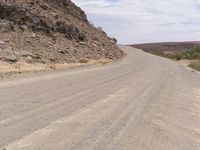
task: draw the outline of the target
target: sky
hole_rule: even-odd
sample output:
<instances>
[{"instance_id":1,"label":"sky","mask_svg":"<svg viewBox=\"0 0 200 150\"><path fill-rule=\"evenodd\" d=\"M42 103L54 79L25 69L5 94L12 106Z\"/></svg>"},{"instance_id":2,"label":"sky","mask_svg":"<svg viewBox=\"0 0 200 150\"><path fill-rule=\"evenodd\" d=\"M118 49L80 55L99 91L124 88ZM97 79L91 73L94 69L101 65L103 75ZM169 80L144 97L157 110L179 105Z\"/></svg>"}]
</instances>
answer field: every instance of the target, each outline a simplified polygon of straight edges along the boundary
<instances>
[{"instance_id":1,"label":"sky","mask_svg":"<svg viewBox=\"0 0 200 150\"><path fill-rule=\"evenodd\" d=\"M200 0L72 0L76 4L82 8L86 13L89 19L95 26L104 28L102 29L107 32L109 36L114 37L118 39L118 43L123 44L147 43L156 42L181 41L200 41Z\"/></svg>"}]
</instances>

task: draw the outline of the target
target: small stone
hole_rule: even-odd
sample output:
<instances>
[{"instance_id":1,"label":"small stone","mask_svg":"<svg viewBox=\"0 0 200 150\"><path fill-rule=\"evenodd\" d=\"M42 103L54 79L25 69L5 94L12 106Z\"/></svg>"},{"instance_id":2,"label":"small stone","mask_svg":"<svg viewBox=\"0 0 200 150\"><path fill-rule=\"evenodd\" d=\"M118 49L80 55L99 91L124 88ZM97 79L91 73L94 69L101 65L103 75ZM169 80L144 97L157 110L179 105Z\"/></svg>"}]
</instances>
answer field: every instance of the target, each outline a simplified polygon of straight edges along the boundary
<instances>
[{"instance_id":1,"label":"small stone","mask_svg":"<svg viewBox=\"0 0 200 150\"><path fill-rule=\"evenodd\" d=\"M32 63L33 61L32 57L31 56L27 56L25 59L27 63Z\"/></svg>"},{"instance_id":2,"label":"small stone","mask_svg":"<svg viewBox=\"0 0 200 150\"><path fill-rule=\"evenodd\" d=\"M15 55L9 55L11 56L6 56L0 59L6 62L14 63L17 62L17 59Z\"/></svg>"},{"instance_id":3,"label":"small stone","mask_svg":"<svg viewBox=\"0 0 200 150\"><path fill-rule=\"evenodd\" d=\"M79 42L79 44L84 45L85 45L85 42Z\"/></svg>"},{"instance_id":4,"label":"small stone","mask_svg":"<svg viewBox=\"0 0 200 150\"><path fill-rule=\"evenodd\" d=\"M37 34L33 33L32 32L31 37L35 38L37 36L35 35Z\"/></svg>"},{"instance_id":5,"label":"small stone","mask_svg":"<svg viewBox=\"0 0 200 150\"><path fill-rule=\"evenodd\" d=\"M29 28L25 25L21 25L20 28L21 29L23 30L27 30Z\"/></svg>"},{"instance_id":6,"label":"small stone","mask_svg":"<svg viewBox=\"0 0 200 150\"><path fill-rule=\"evenodd\" d=\"M65 54L65 51L63 50L58 50L59 53L64 54Z\"/></svg>"},{"instance_id":7,"label":"small stone","mask_svg":"<svg viewBox=\"0 0 200 150\"><path fill-rule=\"evenodd\" d=\"M94 47L99 46L95 43L93 43L92 46Z\"/></svg>"},{"instance_id":8,"label":"small stone","mask_svg":"<svg viewBox=\"0 0 200 150\"><path fill-rule=\"evenodd\" d=\"M0 40L0 44L4 44L5 42Z\"/></svg>"}]
</instances>

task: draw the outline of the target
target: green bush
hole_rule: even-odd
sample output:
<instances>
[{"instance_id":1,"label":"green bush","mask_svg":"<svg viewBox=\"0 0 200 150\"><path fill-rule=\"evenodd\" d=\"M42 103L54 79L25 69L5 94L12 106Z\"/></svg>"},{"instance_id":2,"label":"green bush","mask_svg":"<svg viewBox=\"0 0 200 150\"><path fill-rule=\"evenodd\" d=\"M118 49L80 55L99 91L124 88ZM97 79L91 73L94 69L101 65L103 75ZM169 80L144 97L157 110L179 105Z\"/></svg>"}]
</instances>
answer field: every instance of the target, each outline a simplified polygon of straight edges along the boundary
<instances>
[{"instance_id":1,"label":"green bush","mask_svg":"<svg viewBox=\"0 0 200 150\"><path fill-rule=\"evenodd\" d=\"M190 51L180 52L169 53L167 54L162 51L156 51L158 50L152 51L150 53L160 56L175 60L188 59L192 60L193 59L200 59L200 45L197 46L191 50Z\"/></svg>"},{"instance_id":2,"label":"green bush","mask_svg":"<svg viewBox=\"0 0 200 150\"><path fill-rule=\"evenodd\" d=\"M190 51L183 52L184 58L185 59L200 59L200 45L197 46Z\"/></svg>"}]
</instances>

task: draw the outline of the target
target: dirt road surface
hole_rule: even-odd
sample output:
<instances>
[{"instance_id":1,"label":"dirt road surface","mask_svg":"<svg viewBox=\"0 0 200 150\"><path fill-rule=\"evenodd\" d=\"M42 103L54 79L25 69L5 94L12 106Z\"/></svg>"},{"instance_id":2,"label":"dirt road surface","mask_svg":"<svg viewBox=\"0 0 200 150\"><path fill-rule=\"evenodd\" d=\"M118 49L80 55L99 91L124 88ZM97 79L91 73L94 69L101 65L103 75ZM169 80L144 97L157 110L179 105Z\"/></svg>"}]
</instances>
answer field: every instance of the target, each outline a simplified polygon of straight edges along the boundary
<instances>
[{"instance_id":1,"label":"dirt road surface","mask_svg":"<svg viewBox=\"0 0 200 150\"><path fill-rule=\"evenodd\" d=\"M117 150L200 150L200 75L175 62L149 54L133 48L124 47L122 49L129 55L121 61L105 66L79 69L75 70L38 75L19 77L12 79L8 79L0 81L0 149L13 150Z\"/></svg>"}]
</instances>

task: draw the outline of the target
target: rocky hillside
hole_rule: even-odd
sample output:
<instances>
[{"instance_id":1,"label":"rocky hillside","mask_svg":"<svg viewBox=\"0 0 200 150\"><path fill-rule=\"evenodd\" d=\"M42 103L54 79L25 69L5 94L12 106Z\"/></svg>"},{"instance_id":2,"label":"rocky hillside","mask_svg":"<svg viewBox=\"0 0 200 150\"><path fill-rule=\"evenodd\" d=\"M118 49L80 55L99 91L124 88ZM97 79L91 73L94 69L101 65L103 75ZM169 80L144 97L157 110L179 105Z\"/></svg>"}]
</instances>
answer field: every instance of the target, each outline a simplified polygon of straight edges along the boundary
<instances>
[{"instance_id":1,"label":"rocky hillside","mask_svg":"<svg viewBox=\"0 0 200 150\"><path fill-rule=\"evenodd\" d=\"M118 49L116 45L116 40L108 37L104 31L93 26L88 22L86 14L70 0L0 0L0 61L12 63L20 62L33 63L60 63L83 62L92 59L115 59L120 58L124 53Z\"/></svg>"}]
</instances>

